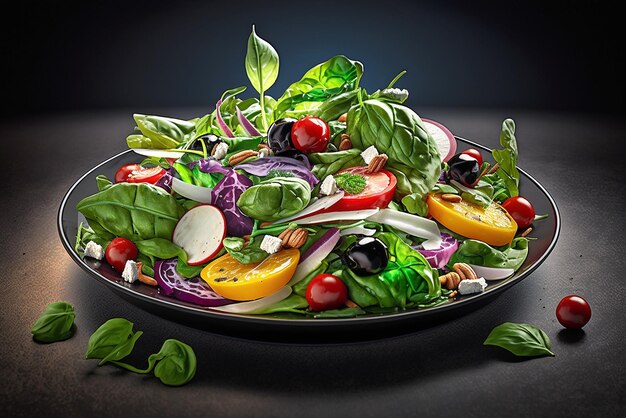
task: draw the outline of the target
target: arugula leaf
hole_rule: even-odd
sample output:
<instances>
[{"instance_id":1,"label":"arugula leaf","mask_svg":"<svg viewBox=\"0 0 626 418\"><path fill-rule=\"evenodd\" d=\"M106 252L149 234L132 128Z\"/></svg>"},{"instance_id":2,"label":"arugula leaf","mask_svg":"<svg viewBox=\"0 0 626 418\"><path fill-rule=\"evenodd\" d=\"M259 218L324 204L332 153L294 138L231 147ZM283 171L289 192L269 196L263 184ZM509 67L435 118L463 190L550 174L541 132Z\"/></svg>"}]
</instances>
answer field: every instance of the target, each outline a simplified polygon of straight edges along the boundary
<instances>
[{"instance_id":1,"label":"arugula leaf","mask_svg":"<svg viewBox=\"0 0 626 418\"><path fill-rule=\"evenodd\" d=\"M505 349L517 356L554 356L554 354L550 349L550 340L544 331L530 324L506 322L493 329L483 344L497 346Z\"/></svg>"},{"instance_id":2,"label":"arugula leaf","mask_svg":"<svg viewBox=\"0 0 626 418\"><path fill-rule=\"evenodd\" d=\"M257 36L254 25L248 41L248 47L245 62L246 72L251 83L260 95L260 108L262 116L263 129L267 132L268 122L265 113L265 98L264 94L275 82L277 78L279 70L279 58L278 54L271 44Z\"/></svg>"},{"instance_id":3,"label":"arugula leaf","mask_svg":"<svg viewBox=\"0 0 626 418\"><path fill-rule=\"evenodd\" d=\"M501 167L494 173L503 181L508 191L508 197L519 196L519 184L520 176L516 166L518 155L518 151L515 133L515 122L511 119L506 119L502 125L502 130L500 136L500 145L504 148L499 150L497 149L492 150L492 155L494 159Z\"/></svg>"}]
</instances>

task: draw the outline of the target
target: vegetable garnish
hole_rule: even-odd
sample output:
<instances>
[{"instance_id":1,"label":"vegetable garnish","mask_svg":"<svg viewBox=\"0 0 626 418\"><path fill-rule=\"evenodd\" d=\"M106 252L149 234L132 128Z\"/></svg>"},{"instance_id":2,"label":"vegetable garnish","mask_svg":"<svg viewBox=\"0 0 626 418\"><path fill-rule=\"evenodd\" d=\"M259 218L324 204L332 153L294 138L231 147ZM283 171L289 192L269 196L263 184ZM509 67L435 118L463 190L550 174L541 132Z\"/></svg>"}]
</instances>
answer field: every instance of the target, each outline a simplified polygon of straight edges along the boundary
<instances>
[{"instance_id":1,"label":"vegetable garnish","mask_svg":"<svg viewBox=\"0 0 626 418\"><path fill-rule=\"evenodd\" d=\"M529 243L521 229L536 220L532 211L520 209L518 155L514 121L504 120L499 149L492 151L492 161L472 148L456 154L456 137L439 122L424 120L405 104L409 91L394 86L407 71L401 71L387 86L370 94L360 86L364 65L339 54L313 67L276 99L267 94L278 78L280 62L277 51L253 29L248 40L245 67L248 81L259 96L245 98L246 86L231 88L209 101L217 106L208 114L187 120L150 115L134 114L137 133L126 138L127 146L150 157L119 169L115 184L104 176L96 177L99 192L80 201L77 207L89 223L77 229L76 252L94 258L108 245L120 254L106 259L131 287L157 283L162 296L233 314L264 315L297 314L310 318L341 318L432 307L473 292L490 290L492 281L508 279L525 262ZM461 265L473 272L466 284L454 267ZM186 352L186 347L169 342L166 351ZM138 338L126 324L122 327L127 339ZM328 290L334 297L327 300L322 294Z\"/></svg>"},{"instance_id":2,"label":"vegetable garnish","mask_svg":"<svg viewBox=\"0 0 626 418\"><path fill-rule=\"evenodd\" d=\"M550 349L550 339L542 330L532 325L507 322L494 328L484 342L484 345L492 345L502 347L517 356L554 356L554 354Z\"/></svg>"},{"instance_id":3,"label":"vegetable garnish","mask_svg":"<svg viewBox=\"0 0 626 418\"><path fill-rule=\"evenodd\" d=\"M65 302L55 302L49 304L39 318L32 327L31 331L35 340L41 342L48 343L60 341L68 339L73 335L75 314L73 306Z\"/></svg>"}]
</instances>

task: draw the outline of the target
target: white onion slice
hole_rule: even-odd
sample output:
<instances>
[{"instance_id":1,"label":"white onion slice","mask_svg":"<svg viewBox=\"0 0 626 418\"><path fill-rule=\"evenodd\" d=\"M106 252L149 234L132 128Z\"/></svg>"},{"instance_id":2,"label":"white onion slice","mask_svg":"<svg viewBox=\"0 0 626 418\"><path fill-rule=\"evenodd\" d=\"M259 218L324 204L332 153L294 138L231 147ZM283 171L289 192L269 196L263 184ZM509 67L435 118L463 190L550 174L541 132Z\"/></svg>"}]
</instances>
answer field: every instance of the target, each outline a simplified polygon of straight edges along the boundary
<instances>
[{"instance_id":1,"label":"white onion slice","mask_svg":"<svg viewBox=\"0 0 626 418\"><path fill-rule=\"evenodd\" d=\"M202 203L212 204L211 194L212 188L203 187L187 183L173 176L172 183L172 189L183 197Z\"/></svg>"},{"instance_id":2,"label":"white onion slice","mask_svg":"<svg viewBox=\"0 0 626 418\"><path fill-rule=\"evenodd\" d=\"M359 235L372 236L376 233L376 229L372 229L361 226L358 226L354 227L348 228L341 230L341 236L355 235Z\"/></svg>"},{"instance_id":3,"label":"white onion slice","mask_svg":"<svg viewBox=\"0 0 626 418\"><path fill-rule=\"evenodd\" d=\"M368 209L353 211L344 211L324 213L296 220L294 222L300 225L314 224L343 221L357 221L367 219L379 211L378 207L374 209Z\"/></svg>"},{"instance_id":4,"label":"white onion slice","mask_svg":"<svg viewBox=\"0 0 626 418\"><path fill-rule=\"evenodd\" d=\"M284 286L276 292L267 296L256 300L231 304L217 307L213 307L210 309L229 313L237 313L242 314L252 312L256 310L264 308L287 298L292 292L292 288L289 286Z\"/></svg>"},{"instance_id":5,"label":"white onion slice","mask_svg":"<svg viewBox=\"0 0 626 418\"><path fill-rule=\"evenodd\" d=\"M338 193L320 198L315 201L298 213L294 215L272 222L272 224L279 224L283 223L299 218L305 217L311 215L311 216L320 211L329 208L343 198L345 193L342 191L338 192Z\"/></svg>"},{"instance_id":6,"label":"white onion slice","mask_svg":"<svg viewBox=\"0 0 626 418\"><path fill-rule=\"evenodd\" d=\"M404 212L397 211L389 209L383 209L376 213L366 219L385 224L398 229L406 233L417 237L427 239L420 245L427 250L435 250L440 248L442 240L437 222L415 215Z\"/></svg>"},{"instance_id":7,"label":"white onion slice","mask_svg":"<svg viewBox=\"0 0 626 418\"><path fill-rule=\"evenodd\" d=\"M514 273L514 270L509 268L498 268L481 266L470 264L469 265L476 273L478 277L482 277L488 281L502 280L510 276Z\"/></svg>"},{"instance_id":8,"label":"white onion slice","mask_svg":"<svg viewBox=\"0 0 626 418\"><path fill-rule=\"evenodd\" d=\"M149 157L166 158L172 158L177 159L183 156L185 152L179 151L173 151L157 149L137 149L133 148L132 150L136 153L145 156Z\"/></svg>"}]
</instances>

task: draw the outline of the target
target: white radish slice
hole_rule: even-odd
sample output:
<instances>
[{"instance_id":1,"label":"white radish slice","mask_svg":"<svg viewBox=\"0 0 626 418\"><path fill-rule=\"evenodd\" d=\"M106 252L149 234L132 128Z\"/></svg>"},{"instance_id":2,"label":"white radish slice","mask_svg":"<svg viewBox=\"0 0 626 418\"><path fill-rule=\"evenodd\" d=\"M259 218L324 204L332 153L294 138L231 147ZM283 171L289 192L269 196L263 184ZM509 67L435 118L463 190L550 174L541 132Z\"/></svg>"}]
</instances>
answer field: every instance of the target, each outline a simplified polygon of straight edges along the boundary
<instances>
[{"instance_id":1,"label":"white radish slice","mask_svg":"<svg viewBox=\"0 0 626 418\"><path fill-rule=\"evenodd\" d=\"M366 219L391 226L411 235L427 239L420 245L427 250L434 250L440 248L442 240L437 223L431 220L415 215L399 211L387 209L383 209L376 213Z\"/></svg>"},{"instance_id":2,"label":"white radish slice","mask_svg":"<svg viewBox=\"0 0 626 418\"><path fill-rule=\"evenodd\" d=\"M217 207L205 204L197 206L191 209L184 214L175 226L172 238L173 242L184 249L188 256L188 265L199 265L205 263L219 252L222 247L222 242L226 235L226 221L224 215Z\"/></svg>"},{"instance_id":3,"label":"white radish slice","mask_svg":"<svg viewBox=\"0 0 626 418\"><path fill-rule=\"evenodd\" d=\"M441 157L443 161L448 161L451 157L455 155L457 148L457 142L452 133L444 126L438 122L431 120L421 118L427 130L436 142Z\"/></svg>"},{"instance_id":4,"label":"white radish slice","mask_svg":"<svg viewBox=\"0 0 626 418\"><path fill-rule=\"evenodd\" d=\"M289 287L294 285L303 279L312 271L318 267L326 257L330 254L341 238L338 228L331 228L303 254L300 262L294 274L288 284Z\"/></svg>"},{"instance_id":5,"label":"white radish slice","mask_svg":"<svg viewBox=\"0 0 626 418\"><path fill-rule=\"evenodd\" d=\"M184 197L201 203L211 204L212 202L211 194L212 188L203 187L187 183L173 176L172 183L172 189L179 194Z\"/></svg>"},{"instance_id":6,"label":"white radish slice","mask_svg":"<svg viewBox=\"0 0 626 418\"><path fill-rule=\"evenodd\" d=\"M488 281L502 280L510 276L514 273L514 269L506 268L502 268L488 267L469 264L469 265L476 273L478 277L482 277Z\"/></svg>"},{"instance_id":7,"label":"white radish slice","mask_svg":"<svg viewBox=\"0 0 626 418\"><path fill-rule=\"evenodd\" d=\"M273 222L272 224L280 224L286 222L291 221L295 219L305 217L311 215L311 216L322 210L326 209L330 207L336 203L344 197L344 191L337 192L338 193L320 198L316 200L300 212L294 215Z\"/></svg>"},{"instance_id":8,"label":"white radish slice","mask_svg":"<svg viewBox=\"0 0 626 418\"><path fill-rule=\"evenodd\" d=\"M354 227L348 228L341 230L341 236L355 235L359 235L372 236L376 233L376 229L372 229L361 226L358 226Z\"/></svg>"},{"instance_id":9,"label":"white radish slice","mask_svg":"<svg viewBox=\"0 0 626 418\"><path fill-rule=\"evenodd\" d=\"M367 219L378 212L380 209L376 208L374 209L368 209L352 211L329 212L295 220L294 222L300 225L313 224L343 221L355 221Z\"/></svg>"},{"instance_id":10,"label":"white radish slice","mask_svg":"<svg viewBox=\"0 0 626 418\"><path fill-rule=\"evenodd\" d=\"M145 156L149 157L166 158L172 158L177 159L183 156L185 152L179 151L173 151L157 149L137 149L133 148L132 150L136 153Z\"/></svg>"},{"instance_id":11,"label":"white radish slice","mask_svg":"<svg viewBox=\"0 0 626 418\"><path fill-rule=\"evenodd\" d=\"M216 307L212 307L211 310L215 310L223 312L242 314L252 312L256 310L264 308L287 298L292 292L292 288L289 286L284 286L276 292L272 294L256 300Z\"/></svg>"}]
</instances>

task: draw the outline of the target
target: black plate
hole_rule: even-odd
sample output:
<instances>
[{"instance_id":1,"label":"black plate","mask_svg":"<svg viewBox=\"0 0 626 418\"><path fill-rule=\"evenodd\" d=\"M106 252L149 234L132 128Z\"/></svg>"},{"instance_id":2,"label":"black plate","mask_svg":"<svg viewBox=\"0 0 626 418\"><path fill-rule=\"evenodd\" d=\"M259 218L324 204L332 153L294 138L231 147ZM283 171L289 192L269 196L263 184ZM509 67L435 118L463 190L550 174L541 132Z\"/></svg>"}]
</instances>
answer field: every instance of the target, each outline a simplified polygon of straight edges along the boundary
<instances>
[{"instance_id":1,"label":"black plate","mask_svg":"<svg viewBox=\"0 0 626 418\"><path fill-rule=\"evenodd\" d=\"M378 338L412 331L427 326L431 326L486 304L498 295L530 275L547 257L555 245L560 231L560 217L556 204L549 194L536 180L520 169L521 178L520 183L521 194L532 202L538 214L549 214L548 218L535 224L532 236L537 239L530 243L528 256L521 268L510 278L497 282L491 282L484 293L462 297L453 302L426 309L342 319L290 319L223 313L180 301L160 294L156 288L141 284L129 284L122 281L118 273L112 270L106 262L100 263L81 259L74 249L75 238L81 215L76 210L76 205L81 199L98 191L95 180L96 175L103 174L113 179L116 169L125 164L138 162L142 157L129 149L101 163L82 176L67 192L60 206L58 217L58 229L63 244L74 261L96 279L132 303L165 318L178 321L214 332L242 337L268 340L326 342ZM460 143L490 151L485 147L468 140L457 138Z\"/></svg>"}]
</instances>

